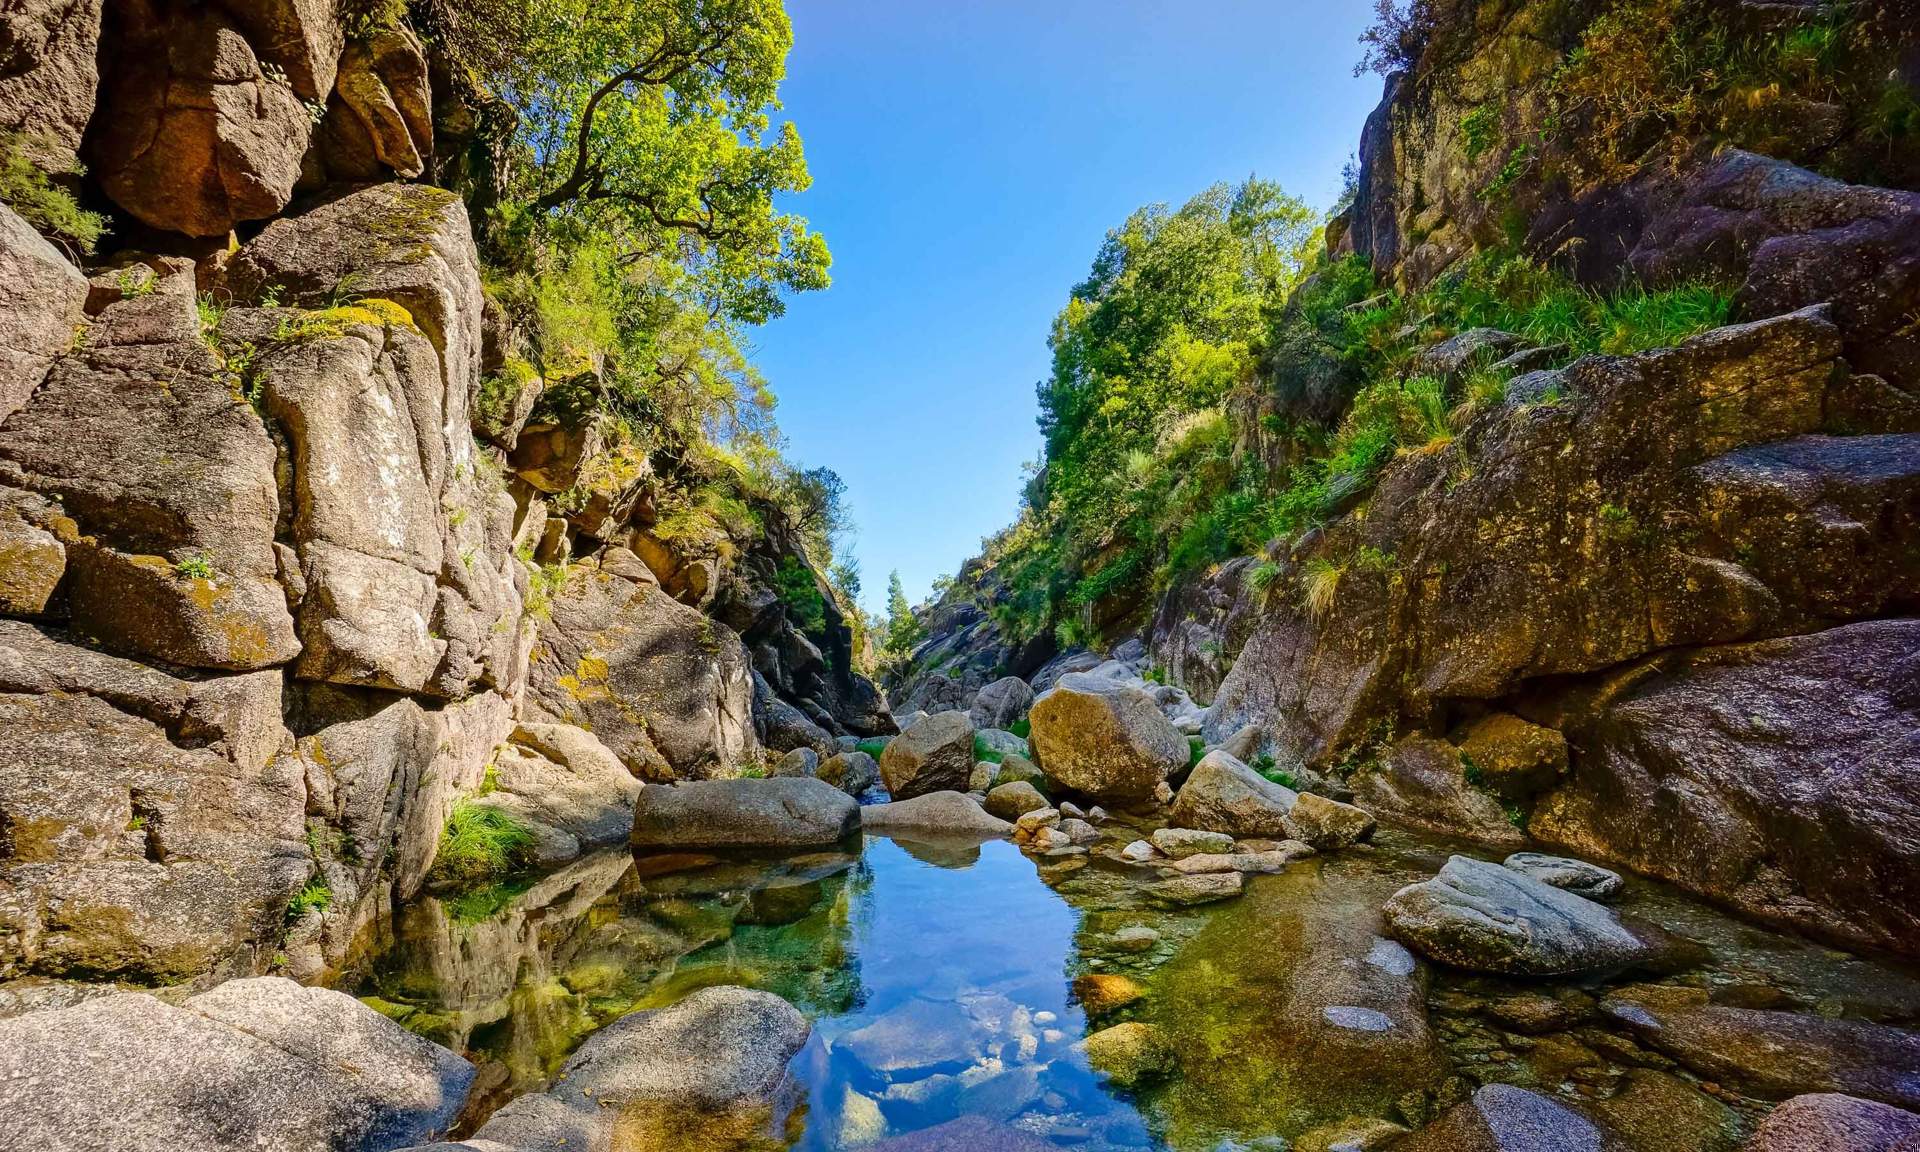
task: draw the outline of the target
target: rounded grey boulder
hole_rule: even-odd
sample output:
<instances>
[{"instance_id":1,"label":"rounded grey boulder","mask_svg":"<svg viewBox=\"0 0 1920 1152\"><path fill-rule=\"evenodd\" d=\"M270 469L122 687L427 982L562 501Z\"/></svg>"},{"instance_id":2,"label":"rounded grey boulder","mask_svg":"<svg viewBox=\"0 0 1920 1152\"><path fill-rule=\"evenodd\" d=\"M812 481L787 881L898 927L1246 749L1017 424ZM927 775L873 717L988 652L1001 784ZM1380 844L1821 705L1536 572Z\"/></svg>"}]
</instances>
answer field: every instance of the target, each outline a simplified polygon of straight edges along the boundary
<instances>
[{"instance_id":1,"label":"rounded grey boulder","mask_svg":"<svg viewBox=\"0 0 1920 1152\"><path fill-rule=\"evenodd\" d=\"M1013 832L1013 825L989 813L968 796L954 791L942 791L890 803L866 806L859 811L866 831L884 834L962 836L977 838L992 838L1008 836Z\"/></svg>"},{"instance_id":2,"label":"rounded grey boulder","mask_svg":"<svg viewBox=\"0 0 1920 1152\"><path fill-rule=\"evenodd\" d=\"M1657 950L1620 924L1612 912L1602 906L1499 865L1458 855L1451 857L1434 878L1402 888L1382 908L1395 936L1434 960L1467 970L1525 976L1571 975L1623 967L1651 958Z\"/></svg>"},{"instance_id":3,"label":"rounded grey boulder","mask_svg":"<svg viewBox=\"0 0 1920 1152\"><path fill-rule=\"evenodd\" d=\"M807 847L833 844L859 831L859 808L852 798L829 783L811 777L698 781L643 788L636 802L632 845L644 848Z\"/></svg>"}]
</instances>

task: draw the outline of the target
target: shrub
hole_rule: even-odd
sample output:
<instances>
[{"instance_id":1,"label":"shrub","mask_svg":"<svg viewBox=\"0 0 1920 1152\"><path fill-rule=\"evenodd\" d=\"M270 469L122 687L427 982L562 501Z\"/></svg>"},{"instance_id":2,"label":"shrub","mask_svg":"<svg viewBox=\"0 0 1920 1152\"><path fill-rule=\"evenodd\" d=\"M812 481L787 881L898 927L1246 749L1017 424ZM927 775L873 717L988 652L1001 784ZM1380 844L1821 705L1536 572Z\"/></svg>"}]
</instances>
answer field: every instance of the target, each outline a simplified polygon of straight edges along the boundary
<instances>
[{"instance_id":1,"label":"shrub","mask_svg":"<svg viewBox=\"0 0 1920 1152\"><path fill-rule=\"evenodd\" d=\"M53 183L46 172L28 156L34 142L13 133L0 134L0 199L39 231L64 242L81 253L91 253L106 230L106 217L82 208L71 192ZM60 175L80 175L82 170L75 166Z\"/></svg>"},{"instance_id":2,"label":"shrub","mask_svg":"<svg viewBox=\"0 0 1920 1152\"><path fill-rule=\"evenodd\" d=\"M431 877L436 886L465 889L499 880L527 868L531 862L532 832L506 811L464 797L456 801L442 834Z\"/></svg>"},{"instance_id":3,"label":"shrub","mask_svg":"<svg viewBox=\"0 0 1920 1152\"><path fill-rule=\"evenodd\" d=\"M775 594L788 611L790 621L804 632L816 634L823 632L826 624L825 601L812 570L808 567L790 558L783 562L775 576Z\"/></svg>"},{"instance_id":4,"label":"shrub","mask_svg":"<svg viewBox=\"0 0 1920 1152\"><path fill-rule=\"evenodd\" d=\"M289 900L286 911L286 922L291 925L302 919L310 909L324 911L330 906L332 898L330 885L324 876L316 876L307 881L303 888Z\"/></svg>"}]
</instances>

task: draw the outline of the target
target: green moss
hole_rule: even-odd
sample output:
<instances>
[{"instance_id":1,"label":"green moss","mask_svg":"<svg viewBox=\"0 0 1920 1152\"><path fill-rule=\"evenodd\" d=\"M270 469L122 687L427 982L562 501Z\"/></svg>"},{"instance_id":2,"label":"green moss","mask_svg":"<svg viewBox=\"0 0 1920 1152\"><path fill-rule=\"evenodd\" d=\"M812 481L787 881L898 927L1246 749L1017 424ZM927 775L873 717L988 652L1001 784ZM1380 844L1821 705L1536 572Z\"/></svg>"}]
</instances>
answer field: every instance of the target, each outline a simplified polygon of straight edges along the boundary
<instances>
[{"instance_id":1,"label":"green moss","mask_svg":"<svg viewBox=\"0 0 1920 1152\"><path fill-rule=\"evenodd\" d=\"M857 744L857 750L865 753L877 761L885 751L888 741L883 739L864 739Z\"/></svg>"},{"instance_id":2,"label":"green moss","mask_svg":"<svg viewBox=\"0 0 1920 1152\"><path fill-rule=\"evenodd\" d=\"M1010 724L1008 730L1014 735L1024 740L1030 739L1031 729L1031 722L1029 717L1022 717Z\"/></svg>"},{"instance_id":3,"label":"green moss","mask_svg":"<svg viewBox=\"0 0 1920 1152\"><path fill-rule=\"evenodd\" d=\"M991 746L983 735L976 733L974 738L973 753L976 762L987 762L997 765L1003 763L1005 753Z\"/></svg>"}]
</instances>

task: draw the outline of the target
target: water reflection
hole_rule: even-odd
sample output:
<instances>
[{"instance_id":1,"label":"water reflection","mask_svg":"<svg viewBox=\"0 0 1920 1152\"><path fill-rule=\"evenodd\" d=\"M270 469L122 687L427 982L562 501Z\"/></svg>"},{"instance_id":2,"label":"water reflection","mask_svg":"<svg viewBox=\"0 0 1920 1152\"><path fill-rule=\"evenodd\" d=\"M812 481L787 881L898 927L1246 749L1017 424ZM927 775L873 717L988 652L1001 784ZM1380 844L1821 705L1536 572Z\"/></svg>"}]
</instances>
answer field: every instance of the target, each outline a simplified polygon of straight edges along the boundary
<instances>
[{"instance_id":1,"label":"water reflection","mask_svg":"<svg viewBox=\"0 0 1920 1152\"><path fill-rule=\"evenodd\" d=\"M1004 842L926 843L873 838L859 855L833 851L772 860L694 854L591 857L536 881L450 904L423 898L389 924L357 979L357 992L408 1027L470 1056L483 1070L467 1131L507 1099L542 1088L586 1036L629 1011L668 1005L709 984L742 984L786 997L816 1024L794 1070L808 1097L775 1145L804 1152L843 1152L968 1119L964 1146L1211 1152L1285 1138L1312 1147L1354 1117L1416 1126L1486 1081L1517 1083L1573 1101L1620 1132L1651 1131L1689 1115L1699 1148L1735 1148L1764 1106L1703 1088L1595 1017L1596 986L1525 984L1430 970L1382 933L1379 906L1398 886L1428 876L1456 845L1385 831L1376 846L1298 863L1283 875L1253 877L1243 898L1192 910L1158 907L1141 890L1151 876L1105 856L1132 832L1116 828L1116 840L1091 857L1034 861ZM1920 986L1898 971L1744 925L1657 886L1635 884L1621 908L1700 942L1707 963L1673 979L1708 987L1718 1001L1907 1022L1920 1004ZM1129 1020L1154 1025L1177 1056L1178 1074L1124 1093L1091 1069L1081 1043L1089 1033Z\"/></svg>"}]
</instances>

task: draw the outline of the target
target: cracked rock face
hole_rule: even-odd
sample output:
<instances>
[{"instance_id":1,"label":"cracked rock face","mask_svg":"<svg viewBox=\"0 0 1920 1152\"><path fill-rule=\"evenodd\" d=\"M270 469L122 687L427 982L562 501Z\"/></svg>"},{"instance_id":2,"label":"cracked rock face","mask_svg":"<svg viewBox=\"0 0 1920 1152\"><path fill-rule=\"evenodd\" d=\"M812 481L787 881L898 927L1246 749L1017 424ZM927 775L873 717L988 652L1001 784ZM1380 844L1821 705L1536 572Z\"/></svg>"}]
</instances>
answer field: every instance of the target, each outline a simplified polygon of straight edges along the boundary
<instances>
[{"instance_id":1,"label":"cracked rock face","mask_svg":"<svg viewBox=\"0 0 1920 1152\"><path fill-rule=\"evenodd\" d=\"M158 0L129 0L114 7L110 26L119 49L103 85L87 153L101 186L119 205L149 226L199 237L223 236L237 223L272 216L290 201L313 126L303 99L283 65L261 57L242 28L223 8Z\"/></svg>"},{"instance_id":2,"label":"cracked rock face","mask_svg":"<svg viewBox=\"0 0 1920 1152\"><path fill-rule=\"evenodd\" d=\"M153 981L178 981L245 957L246 949L267 942L309 870L302 818L305 796L297 765L275 757L280 747L281 676L271 671L190 681L75 645L58 634L13 621L0 621L0 976L114 974Z\"/></svg>"},{"instance_id":3,"label":"cracked rock face","mask_svg":"<svg viewBox=\"0 0 1920 1152\"><path fill-rule=\"evenodd\" d=\"M83 347L56 362L31 400L0 425L0 485L47 500L74 523L79 538L66 552L67 612L74 630L127 654L188 667L231 670L259 669L287 661L300 647L280 584L273 543L280 505L275 482L275 448L257 414L246 404L201 335L190 267L170 269L151 293L110 305L102 312Z\"/></svg>"}]
</instances>

